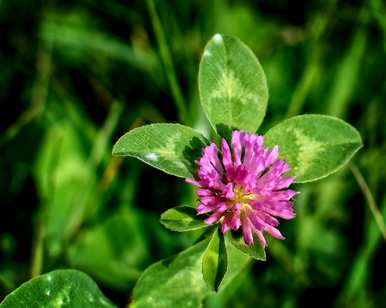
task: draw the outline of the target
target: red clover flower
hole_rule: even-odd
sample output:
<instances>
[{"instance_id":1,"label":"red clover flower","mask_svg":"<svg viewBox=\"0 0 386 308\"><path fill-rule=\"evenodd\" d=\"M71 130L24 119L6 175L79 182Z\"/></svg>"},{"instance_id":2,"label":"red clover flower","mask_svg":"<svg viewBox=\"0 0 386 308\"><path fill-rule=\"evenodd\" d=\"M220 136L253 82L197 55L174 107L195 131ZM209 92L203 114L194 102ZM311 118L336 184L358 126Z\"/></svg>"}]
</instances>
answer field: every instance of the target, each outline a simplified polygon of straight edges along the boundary
<instances>
[{"instance_id":1,"label":"red clover flower","mask_svg":"<svg viewBox=\"0 0 386 308\"><path fill-rule=\"evenodd\" d=\"M266 246L263 230L278 239L285 239L278 229L279 221L275 218L292 219L296 216L292 207L292 199L298 192L287 188L294 181L294 177L283 175L291 169L285 160L278 160L279 149L276 145L271 151L263 146L263 136L234 130L231 141L232 151L224 138L221 143L221 160L217 146L213 143L203 149L203 156L196 162L198 166L197 179L186 179L187 182L198 187L197 193L200 203L197 208L197 215L210 214L205 220L205 224L212 225L216 223L220 223L220 230L224 233L231 229L235 231L241 229L246 244L250 246L253 242L253 233L255 233L262 247Z\"/></svg>"}]
</instances>

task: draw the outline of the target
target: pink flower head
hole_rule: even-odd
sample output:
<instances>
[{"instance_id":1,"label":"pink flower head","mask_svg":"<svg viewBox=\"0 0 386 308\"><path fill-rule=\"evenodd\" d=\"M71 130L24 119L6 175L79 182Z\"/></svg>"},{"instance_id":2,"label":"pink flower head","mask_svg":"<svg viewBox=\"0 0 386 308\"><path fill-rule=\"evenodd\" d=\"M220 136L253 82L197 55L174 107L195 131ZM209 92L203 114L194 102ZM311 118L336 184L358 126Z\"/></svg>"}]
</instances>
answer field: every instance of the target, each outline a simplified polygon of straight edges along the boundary
<instances>
[{"instance_id":1,"label":"pink flower head","mask_svg":"<svg viewBox=\"0 0 386 308\"><path fill-rule=\"evenodd\" d=\"M279 224L277 217L285 219L293 219L295 215L292 206L291 198L299 193L287 188L294 181L294 177L282 176L291 169L285 160L278 160L278 146L274 147L271 151L263 146L263 137L241 131L234 131L232 135L232 152L226 140L222 139L221 146L221 158L216 145L213 143L203 149L203 156L196 162L198 166L197 179L186 179L187 182L198 187L197 193L200 203L197 208L197 214L210 214L204 221L209 225L220 223L221 232L225 233L231 229L236 231L241 228L246 245L253 244L253 233L255 233L263 248L267 245L262 231L268 232L272 236L279 239L285 239L277 228Z\"/></svg>"}]
</instances>

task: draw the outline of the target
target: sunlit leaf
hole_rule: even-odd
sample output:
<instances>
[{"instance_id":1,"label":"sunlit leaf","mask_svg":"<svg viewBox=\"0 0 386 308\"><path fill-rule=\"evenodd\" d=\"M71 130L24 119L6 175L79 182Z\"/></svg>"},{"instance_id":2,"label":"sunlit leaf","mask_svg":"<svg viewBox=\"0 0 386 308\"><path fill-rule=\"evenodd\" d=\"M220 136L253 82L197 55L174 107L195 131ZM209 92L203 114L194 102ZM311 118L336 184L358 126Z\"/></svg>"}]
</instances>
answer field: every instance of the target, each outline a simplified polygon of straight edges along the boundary
<instances>
[{"instance_id":1,"label":"sunlit leaf","mask_svg":"<svg viewBox=\"0 0 386 308\"><path fill-rule=\"evenodd\" d=\"M132 156L144 162L169 174L181 177L194 177L195 169L194 161L201 155L201 150L208 143L201 134L189 127L178 124L160 124L162 123L143 126L132 130L121 137L114 146L113 151L113 155Z\"/></svg>"},{"instance_id":2,"label":"sunlit leaf","mask_svg":"<svg viewBox=\"0 0 386 308\"><path fill-rule=\"evenodd\" d=\"M262 68L256 57L250 49L238 39L234 37L216 34L208 43L204 51L200 65L199 76L199 87L201 102L204 110L213 127L220 135L227 136L232 129L241 129L252 133L256 131L262 122L265 115L268 97L268 92L266 79Z\"/></svg>"}]
</instances>

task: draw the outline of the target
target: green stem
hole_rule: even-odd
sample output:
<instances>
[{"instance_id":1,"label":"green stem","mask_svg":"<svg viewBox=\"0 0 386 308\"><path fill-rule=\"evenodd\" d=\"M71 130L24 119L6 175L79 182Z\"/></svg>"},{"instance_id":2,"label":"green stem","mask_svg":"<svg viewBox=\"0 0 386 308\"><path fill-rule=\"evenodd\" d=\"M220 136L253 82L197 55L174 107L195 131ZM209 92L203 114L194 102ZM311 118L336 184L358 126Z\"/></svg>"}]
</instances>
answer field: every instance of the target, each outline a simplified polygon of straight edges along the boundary
<instances>
[{"instance_id":1,"label":"green stem","mask_svg":"<svg viewBox=\"0 0 386 308\"><path fill-rule=\"evenodd\" d=\"M162 59L167 77L170 88L176 105L181 122L186 123L187 119L187 112L183 97L180 88L178 84L175 70L172 59L171 53L167 43L166 39L160 19L157 13L155 5L153 0L147 0L147 4L152 24L154 31L159 47L161 59Z\"/></svg>"},{"instance_id":2,"label":"green stem","mask_svg":"<svg viewBox=\"0 0 386 308\"><path fill-rule=\"evenodd\" d=\"M32 252L31 273L31 278L33 278L41 274L42 272L43 263L44 243L44 233L42 221L41 217L38 217L38 222L36 226L35 237Z\"/></svg>"},{"instance_id":3,"label":"green stem","mask_svg":"<svg viewBox=\"0 0 386 308\"><path fill-rule=\"evenodd\" d=\"M51 75L51 47L46 44L41 43L37 50L36 69L36 79L32 88L31 103L29 108L23 112L15 122L7 128L5 132L0 136L0 146L16 136L22 128L28 124L41 114L44 110L45 104L47 99L48 93L49 84Z\"/></svg>"},{"instance_id":4,"label":"green stem","mask_svg":"<svg viewBox=\"0 0 386 308\"><path fill-rule=\"evenodd\" d=\"M22 127L37 117L43 112L47 101L52 72L52 45L42 40L39 44L37 52L36 67L36 79L32 91L30 108L22 114L15 124L7 130L8 133L3 141L9 140L15 136ZM35 225L33 245L32 248L31 275L32 278L41 274L43 269L44 249L44 241L45 233L44 218L46 214L46 208L47 204L45 198L42 207L38 212L37 220ZM48 12L48 9L51 5L50 0L42 14L44 20Z\"/></svg>"},{"instance_id":5,"label":"green stem","mask_svg":"<svg viewBox=\"0 0 386 308\"><path fill-rule=\"evenodd\" d=\"M300 113L304 105L306 99L314 83L315 79L320 71L319 56L312 58L307 66L305 71L299 83L296 88L291 100L287 113L286 117L291 117L296 115Z\"/></svg>"},{"instance_id":6,"label":"green stem","mask_svg":"<svg viewBox=\"0 0 386 308\"><path fill-rule=\"evenodd\" d=\"M354 177L363 193L368 205L371 212L379 228L384 239L386 240L386 227L381 213L369 188L365 180L358 167L353 163L351 163L350 166L351 172L353 173Z\"/></svg>"}]
</instances>

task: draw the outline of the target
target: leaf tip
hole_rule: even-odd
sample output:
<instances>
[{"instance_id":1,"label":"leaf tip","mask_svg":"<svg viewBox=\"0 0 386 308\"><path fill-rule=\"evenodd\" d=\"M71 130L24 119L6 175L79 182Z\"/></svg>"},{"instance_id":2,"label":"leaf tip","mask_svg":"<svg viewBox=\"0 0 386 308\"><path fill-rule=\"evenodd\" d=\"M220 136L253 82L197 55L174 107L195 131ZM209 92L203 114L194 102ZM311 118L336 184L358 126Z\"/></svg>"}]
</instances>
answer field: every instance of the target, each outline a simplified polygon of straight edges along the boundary
<instances>
[{"instance_id":1,"label":"leaf tip","mask_svg":"<svg viewBox=\"0 0 386 308\"><path fill-rule=\"evenodd\" d=\"M216 33L213 37L212 39L215 43L219 44L223 43L224 40L222 35L220 33Z\"/></svg>"}]
</instances>

